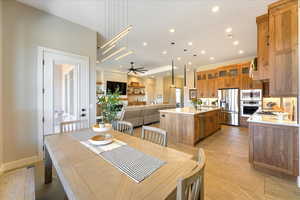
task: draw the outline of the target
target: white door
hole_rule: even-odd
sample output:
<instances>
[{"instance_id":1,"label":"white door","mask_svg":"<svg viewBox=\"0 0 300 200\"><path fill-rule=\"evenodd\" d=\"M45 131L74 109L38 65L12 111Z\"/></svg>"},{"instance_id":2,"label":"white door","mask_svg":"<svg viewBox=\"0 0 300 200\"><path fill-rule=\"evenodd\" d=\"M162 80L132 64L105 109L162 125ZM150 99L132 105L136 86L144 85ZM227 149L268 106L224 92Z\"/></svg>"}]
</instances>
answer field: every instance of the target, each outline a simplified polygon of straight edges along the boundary
<instances>
[{"instance_id":1,"label":"white door","mask_svg":"<svg viewBox=\"0 0 300 200\"><path fill-rule=\"evenodd\" d=\"M88 58L60 52L57 51L44 49L43 52L43 104L43 135L47 135L61 132L59 128L61 122L78 120L82 120L89 124L89 60Z\"/></svg>"}]
</instances>

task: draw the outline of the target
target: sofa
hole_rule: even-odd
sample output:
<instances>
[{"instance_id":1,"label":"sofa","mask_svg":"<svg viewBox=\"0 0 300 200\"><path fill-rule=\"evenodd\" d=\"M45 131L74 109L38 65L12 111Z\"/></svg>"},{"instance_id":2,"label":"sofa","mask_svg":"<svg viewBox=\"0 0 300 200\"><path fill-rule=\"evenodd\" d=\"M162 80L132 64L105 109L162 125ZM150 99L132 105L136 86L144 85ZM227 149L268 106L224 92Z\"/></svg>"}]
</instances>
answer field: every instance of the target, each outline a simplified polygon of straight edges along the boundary
<instances>
[{"instance_id":1,"label":"sofa","mask_svg":"<svg viewBox=\"0 0 300 200\"><path fill-rule=\"evenodd\" d=\"M124 107L122 116L121 120L127 121L132 123L134 127L136 127L153 123L159 122L160 120L160 115L159 110L170 109L177 107L175 106L177 105L169 104L155 104L151 105L133 106L130 106Z\"/></svg>"}]
</instances>

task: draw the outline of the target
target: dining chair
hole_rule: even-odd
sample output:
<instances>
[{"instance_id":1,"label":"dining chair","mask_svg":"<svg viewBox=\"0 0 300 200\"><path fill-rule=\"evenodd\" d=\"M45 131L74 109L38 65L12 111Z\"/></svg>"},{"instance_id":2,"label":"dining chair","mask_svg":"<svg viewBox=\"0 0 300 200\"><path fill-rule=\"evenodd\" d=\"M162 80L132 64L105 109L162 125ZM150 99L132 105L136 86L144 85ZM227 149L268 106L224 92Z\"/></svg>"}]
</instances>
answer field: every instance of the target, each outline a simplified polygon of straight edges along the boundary
<instances>
[{"instance_id":1,"label":"dining chair","mask_svg":"<svg viewBox=\"0 0 300 200\"><path fill-rule=\"evenodd\" d=\"M167 146L167 132L164 130L159 128L147 126L143 126L142 129L142 133L141 138L149 141L163 146Z\"/></svg>"},{"instance_id":2,"label":"dining chair","mask_svg":"<svg viewBox=\"0 0 300 200\"><path fill-rule=\"evenodd\" d=\"M74 121L70 121L62 122L60 124L60 133L63 133L70 132L86 128L90 127L88 125L88 121L86 120L72 120Z\"/></svg>"},{"instance_id":3,"label":"dining chair","mask_svg":"<svg viewBox=\"0 0 300 200\"><path fill-rule=\"evenodd\" d=\"M196 168L191 172L185 176L178 179L177 184L177 195L176 200L204 200L204 172L206 161L205 153L204 152L202 148L199 149L198 158L198 164Z\"/></svg>"},{"instance_id":4,"label":"dining chair","mask_svg":"<svg viewBox=\"0 0 300 200\"><path fill-rule=\"evenodd\" d=\"M132 123L125 121L116 121L112 123L112 126L114 130L124 133L131 135L133 135L133 127Z\"/></svg>"}]
</instances>

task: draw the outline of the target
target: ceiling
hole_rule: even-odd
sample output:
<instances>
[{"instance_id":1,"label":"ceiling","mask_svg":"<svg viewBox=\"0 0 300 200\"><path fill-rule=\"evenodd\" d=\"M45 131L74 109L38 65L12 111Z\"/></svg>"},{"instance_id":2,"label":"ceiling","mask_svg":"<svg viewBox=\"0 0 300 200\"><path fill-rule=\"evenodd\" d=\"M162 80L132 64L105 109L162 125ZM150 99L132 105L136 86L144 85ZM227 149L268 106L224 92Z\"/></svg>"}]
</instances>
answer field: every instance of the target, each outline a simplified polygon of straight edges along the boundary
<instances>
[{"instance_id":1,"label":"ceiling","mask_svg":"<svg viewBox=\"0 0 300 200\"><path fill-rule=\"evenodd\" d=\"M99 64L100 67L116 70L126 71L130 66L130 61L134 61L138 67L144 66L148 69L155 69L170 65L172 56L175 58L175 65L181 70L184 64L190 61L193 67L197 67L256 55L256 17L267 12L267 5L276 1L274 0L175 0L128 0L128 24L133 25L133 29L121 43L121 46L128 44L128 49L132 50L136 53L118 61L110 60L104 63ZM97 31L104 37L114 35L108 34L104 11L105 11L104 0L49 0L45 1L29 0L17 0L21 2ZM113 26L116 31L111 31L111 33L116 32L121 29L117 26L123 22L121 18L124 14L120 8L119 12L114 12L114 16L120 21ZM225 28L232 27L233 39L227 38ZM214 13L210 10L216 5L220 7L219 12ZM239 40L239 46L232 45L235 40ZM168 32L170 28L175 28L175 33ZM177 61L176 57L182 57L181 61ZM206 51L205 55L200 54L202 50ZM240 49L244 51L244 54L239 54ZM148 46L143 46L143 42L147 42ZM192 46L188 46L188 42L193 42ZM176 42L172 47L169 42ZM161 54L164 51L168 51L166 55ZM125 0L110 0L116 2ZM183 52L185 48L189 51ZM214 60L209 59L214 56Z\"/></svg>"}]
</instances>

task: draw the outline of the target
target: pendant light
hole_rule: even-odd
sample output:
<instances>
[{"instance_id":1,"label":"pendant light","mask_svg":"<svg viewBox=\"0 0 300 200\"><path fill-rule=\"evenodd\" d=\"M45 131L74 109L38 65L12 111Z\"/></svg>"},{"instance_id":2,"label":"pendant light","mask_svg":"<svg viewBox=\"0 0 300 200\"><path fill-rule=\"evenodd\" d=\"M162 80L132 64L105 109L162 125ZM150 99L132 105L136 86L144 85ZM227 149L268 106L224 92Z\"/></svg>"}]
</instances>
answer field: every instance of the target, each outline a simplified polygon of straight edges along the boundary
<instances>
[{"instance_id":1,"label":"pendant light","mask_svg":"<svg viewBox=\"0 0 300 200\"><path fill-rule=\"evenodd\" d=\"M188 86L187 85L187 83L186 76L187 76L186 71L186 63L184 66L184 87Z\"/></svg>"},{"instance_id":2,"label":"pendant light","mask_svg":"<svg viewBox=\"0 0 300 200\"><path fill-rule=\"evenodd\" d=\"M118 42L122 40L131 31L133 27L132 25L128 25L128 0L119 0L113 1L109 0L105 0L105 7L104 11L105 19L105 38L111 38L97 49L101 51L101 55L103 56L109 52L113 51L113 52L104 58L101 59L101 62L104 62L117 55L124 50L128 49L128 41L127 39L127 44L123 47L115 50L114 52L113 49L118 46ZM115 60L119 60L133 53L134 52L129 50L115 59ZM122 30L121 32L117 33L116 29ZM120 9L120 5L122 5L121 7Z\"/></svg>"},{"instance_id":3,"label":"pendant light","mask_svg":"<svg viewBox=\"0 0 300 200\"><path fill-rule=\"evenodd\" d=\"M194 88L196 88L196 70L194 68Z\"/></svg>"},{"instance_id":4,"label":"pendant light","mask_svg":"<svg viewBox=\"0 0 300 200\"><path fill-rule=\"evenodd\" d=\"M174 71L174 61L172 57L172 78L171 76L172 80L172 83L171 88L175 88L175 84Z\"/></svg>"}]
</instances>

